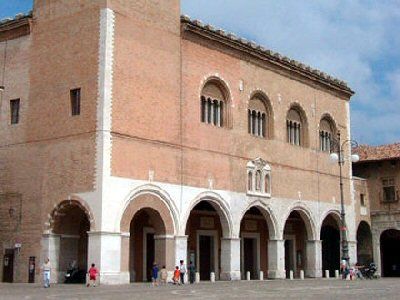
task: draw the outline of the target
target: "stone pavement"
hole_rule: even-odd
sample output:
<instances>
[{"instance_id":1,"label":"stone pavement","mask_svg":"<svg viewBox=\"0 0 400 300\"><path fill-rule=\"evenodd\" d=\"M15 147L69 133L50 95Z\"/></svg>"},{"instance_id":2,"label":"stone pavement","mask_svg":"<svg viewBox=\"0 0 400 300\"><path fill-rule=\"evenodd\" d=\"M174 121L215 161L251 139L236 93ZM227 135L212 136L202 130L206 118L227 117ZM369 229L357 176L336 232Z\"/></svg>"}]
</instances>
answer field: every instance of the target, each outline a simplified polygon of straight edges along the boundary
<instances>
[{"instance_id":1,"label":"stone pavement","mask_svg":"<svg viewBox=\"0 0 400 300\"><path fill-rule=\"evenodd\" d=\"M195 285L156 287L152 287L148 284L135 284L119 286L101 286L94 288L87 288L82 285L54 285L49 289L45 289L38 285L20 284L0 284L0 299L108 299L116 300L121 299L155 299L159 300L168 299L234 299L321 299L380 299L400 299L400 278L390 279L346 281L336 280L310 279L302 281L298 280L253 281L202 283Z\"/></svg>"}]
</instances>

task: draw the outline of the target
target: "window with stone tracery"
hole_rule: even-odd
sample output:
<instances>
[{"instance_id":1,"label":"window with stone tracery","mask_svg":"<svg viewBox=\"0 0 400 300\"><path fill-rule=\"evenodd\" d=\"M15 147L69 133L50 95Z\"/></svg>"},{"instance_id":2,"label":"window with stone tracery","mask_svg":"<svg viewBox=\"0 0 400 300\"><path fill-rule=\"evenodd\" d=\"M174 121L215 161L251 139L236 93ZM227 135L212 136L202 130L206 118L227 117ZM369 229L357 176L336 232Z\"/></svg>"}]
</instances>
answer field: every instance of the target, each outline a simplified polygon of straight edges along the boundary
<instances>
[{"instance_id":1,"label":"window with stone tracery","mask_svg":"<svg viewBox=\"0 0 400 300\"><path fill-rule=\"evenodd\" d=\"M334 125L332 123L328 118L324 118L320 121L319 132L319 137L320 151L329 152L331 152L331 145L332 139L335 133Z\"/></svg>"},{"instance_id":2,"label":"window with stone tracery","mask_svg":"<svg viewBox=\"0 0 400 300\"><path fill-rule=\"evenodd\" d=\"M211 80L204 86L201 95L201 122L214 126L219 127L224 127L226 122L225 119L226 111L225 113L227 98L227 92L219 82L215 80Z\"/></svg>"},{"instance_id":3,"label":"window with stone tracery","mask_svg":"<svg viewBox=\"0 0 400 300\"><path fill-rule=\"evenodd\" d=\"M250 99L248 109L248 133L254 136L258 137L262 137L264 138L269 136L270 132L269 123L270 115L269 110L266 104L268 100L261 95L257 94Z\"/></svg>"},{"instance_id":4,"label":"window with stone tracery","mask_svg":"<svg viewBox=\"0 0 400 300\"><path fill-rule=\"evenodd\" d=\"M266 197L271 197L271 169L268 163L260 158L258 158L249 162L247 165L247 193L250 195Z\"/></svg>"}]
</instances>

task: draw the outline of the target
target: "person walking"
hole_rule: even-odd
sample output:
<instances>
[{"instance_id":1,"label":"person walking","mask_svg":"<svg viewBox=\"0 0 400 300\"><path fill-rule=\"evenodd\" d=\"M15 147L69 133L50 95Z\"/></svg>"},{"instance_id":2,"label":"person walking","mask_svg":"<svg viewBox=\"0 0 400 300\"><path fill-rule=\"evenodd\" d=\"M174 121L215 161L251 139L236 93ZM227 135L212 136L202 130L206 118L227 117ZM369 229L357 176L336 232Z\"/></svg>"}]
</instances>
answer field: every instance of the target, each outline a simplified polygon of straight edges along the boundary
<instances>
[{"instance_id":1,"label":"person walking","mask_svg":"<svg viewBox=\"0 0 400 300\"><path fill-rule=\"evenodd\" d=\"M152 272L152 286L157 286L158 284L158 274L159 270L156 262L153 263Z\"/></svg>"},{"instance_id":2,"label":"person walking","mask_svg":"<svg viewBox=\"0 0 400 300\"><path fill-rule=\"evenodd\" d=\"M91 284L94 287L96 287L96 280L99 273L98 269L96 268L94 262L93 264L92 262L91 267L88 271L89 277L89 283L88 281L87 286L88 288Z\"/></svg>"},{"instance_id":3,"label":"person walking","mask_svg":"<svg viewBox=\"0 0 400 300\"><path fill-rule=\"evenodd\" d=\"M51 271L51 266L49 258L46 258L45 261L42 266L43 275L44 283L44 288L48 288L50 287Z\"/></svg>"},{"instance_id":4,"label":"person walking","mask_svg":"<svg viewBox=\"0 0 400 300\"><path fill-rule=\"evenodd\" d=\"M181 284L185 284L184 279L185 274L186 272L186 268L184 262L184 260L180 260L180 264L179 268L180 272L180 278Z\"/></svg>"},{"instance_id":5,"label":"person walking","mask_svg":"<svg viewBox=\"0 0 400 300\"><path fill-rule=\"evenodd\" d=\"M190 284L193 284L195 281L195 274L196 270L194 265L192 261L190 261L188 268L189 276L189 280Z\"/></svg>"},{"instance_id":6,"label":"person walking","mask_svg":"<svg viewBox=\"0 0 400 300\"><path fill-rule=\"evenodd\" d=\"M166 285L167 283L168 273L166 269L165 264L160 271L160 279L161 285Z\"/></svg>"}]
</instances>

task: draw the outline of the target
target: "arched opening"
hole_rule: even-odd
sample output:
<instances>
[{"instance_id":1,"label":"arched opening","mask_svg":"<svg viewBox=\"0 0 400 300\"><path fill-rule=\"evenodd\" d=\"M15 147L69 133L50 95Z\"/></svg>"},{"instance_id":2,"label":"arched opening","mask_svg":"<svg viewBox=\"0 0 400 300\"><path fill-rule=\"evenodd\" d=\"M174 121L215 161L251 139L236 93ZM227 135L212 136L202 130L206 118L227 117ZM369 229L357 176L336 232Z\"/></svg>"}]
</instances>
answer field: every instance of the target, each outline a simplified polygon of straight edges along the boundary
<instances>
[{"instance_id":1,"label":"arched opening","mask_svg":"<svg viewBox=\"0 0 400 300\"><path fill-rule=\"evenodd\" d=\"M320 237L322 245L322 271L325 275L325 270L329 270L330 277L334 277L335 271L340 269L340 228L337 219L330 214L324 220L322 224L321 229Z\"/></svg>"},{"instance_id":2,"label":"arched opening","mask_svg":"<svg viewBox=\"0 0 400 300\"><path fill-rule=\"evenodd\" d=\"M400 277L400 230L391 229L384 231L381 235L380 239L382 270L382 276L387 277Z\"/></svg>"},{"instance_id":3,"label":"arched opening","mask_svg":"<svg viewBox=\"0 0 400 300\"><path fill-rule=\"evenodd\" d=\"M224 234L224 224L227 224L227 220L216 203L206 200L204 200L197 203L191 211L187 221L185 235L188 235L187 246L188 262L192 261L200 275L200 280L210 280L210 273L214 271L216 279L219 279L221 267L221 239Z\"/></svg>"},{"instance_id":4,"label":"arched opening","mask_svg":"<svg viewBox=\"0 0 400 300\"><path fill-rule=\"evenodd\" d=\"M161 239L157 239L157 237L164 236L166 232L164 223L160 215L156 210L149 208L143 208L135 214L130 224L130 249L129 256L130 278L130 282L142 282L151 281L151 272L154 261L160 266L165 265L166 244Z\"/></svg>"},{"instance_id":5,"label":"arched opening","mask_svg":"<svg viewBox=\"0 0 400 300\"><path fill-rule=\"evenodd\" d=\"M290 213L288 218L285 223L284 232L284 236L285 259L285 263L286 277L289 278L290 271L293 271L294 276L299 276L300 270L305 270L307 263L306 261L307 257L307 231L306 224L300 212L295 210Z\"/></svg>"},{"instance_id":6,"label":"arched opening","mask_svg":"<svg viewBox=\"0 0 400 300\"><path fill-rule=\"evenodd\" d=\"M65 201L58 206L52 213L52 227L51 242L54 246L58 244L58 255L49 251L48 256L52 264L58 271L58 282L64 282L65 275L68 270L72 268L75 269L68 280L72 283L85 283L86 279L86 273L88 269L88 233L90 230L90 222L87 214L83 207L76 201Z\"/></svg>"},{"instance_id":7,"label":"arched opening","mask_svg":"<svg viewBox=\"0 0 400 300\"><path fill-rule=\"evenodd\" d=\"M304 111L299 105L295 104L296 105L292 105L287 114L286 121L287 137L287 141L289 144L306 147L308 146L308 128L307 119Z\"/></svg>"},{"instance_id":8,"label":"arched opening","mask_svg":"<svg viewBox=\"0 0 400 300\"><path fill-rule=\"evenodd\" d=\"M268 224L266 218L258 207L252 207L246 211L241 221L240 227L241 249L241 275L242 279L246 279L246 273L250 271L250 279L255 280L259 279L260 270L267 274L268 268L268 252L269 230Z\"/></svg>"},{"instance_id":9,"label":"arched opening","mask_svg":"<svg viewBox=\"0 0 400 300\"><path fill-rule=\"evenodd\" d=\"M121 270L124 272L129 272L130 282L145 282L151 280L151 271L153 263L157 263L159 267L166 266L167 270L173 271L174 266L175 256L174 233L174 224L171 212L169 208L159 197L152 194L142 194L131 200L129 204L125 210L121 220L121 230L122 234L121 249Z\"/></svg>"},{"instance_id":10,"label":"arched opening","mask_svg":"<svg viewBox=\"0 0 400 300\"><path fill-rule=\"evenodd\" d=\"M329 115L324 115L321 120L319 126L319 147L320 151L329 152L331 152L331 144L332 138L334 138L336 134L336 129L334 123L332 119Z\"/></svg>"},{"instance_id":11,"label":"arched opening","mask_svg":"<svg viewBox=\"0 0 400 300\"><path fill-rule=\"evenodd\" d=\"M364 221L361 221L358 227L357 232L357 262L361 265L369 265L373 260L372 234L371 231L370 227L368 223Z\"/></svg>"},{"instance_id":12,"label":"arched opening","mask_svg":"<svg viewBox=\"0 0 400 300\"><path fill-rule=\"evenodd\" d=\"M229 94L225 85L222 81L217 78L210 78L206 83L202 89L200 103L201 101L200 111L201 109L201 122L218 127L227 127L229 116L227 109L227 104L229 100Z\"/></svg>"},{"instance_id":13,"label":"arched opening","mask_svg":"<svg viewBox=\"0 0 400 300\"><path fill-rule=\"evenodd\" d=\"M273 138L273 124L272 109L269 101L267 97L262 93L258 92L252 96L249 102L248 109L248 133L254 136L265 138Z\"/></svg>"}]
</instances>

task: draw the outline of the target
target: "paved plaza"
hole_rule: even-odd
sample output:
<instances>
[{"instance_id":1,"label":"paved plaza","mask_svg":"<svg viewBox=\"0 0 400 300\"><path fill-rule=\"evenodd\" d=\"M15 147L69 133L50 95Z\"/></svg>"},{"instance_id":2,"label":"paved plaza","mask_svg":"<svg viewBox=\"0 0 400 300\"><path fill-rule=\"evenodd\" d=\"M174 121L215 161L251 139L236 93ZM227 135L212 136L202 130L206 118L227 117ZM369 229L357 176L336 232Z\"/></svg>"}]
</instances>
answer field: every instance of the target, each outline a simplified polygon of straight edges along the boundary
<instances>
[{"instance_id":1,"label":"paved plaza","mask_svg":"<svg viewBox=\"0 0 400 300\"><path fill-rule=\"evenodd\" d=\"M355 281L327 280L320 279L318 280L310 279L305 281L296 280L292 281L284 280L267 281L202 283L195 285L156 287L152 287L148 284L137 284L118 286L101 286L94 288L87 288L82 285L55 285L49 289L45 289L38 285L18 284L0 284L0 299L110 299L114 300L123 299L230 299L316 299L337 299L341 298L348 299L399 299L400 291L400 279L361 280Z\"/></svg>"}]
</instances>

